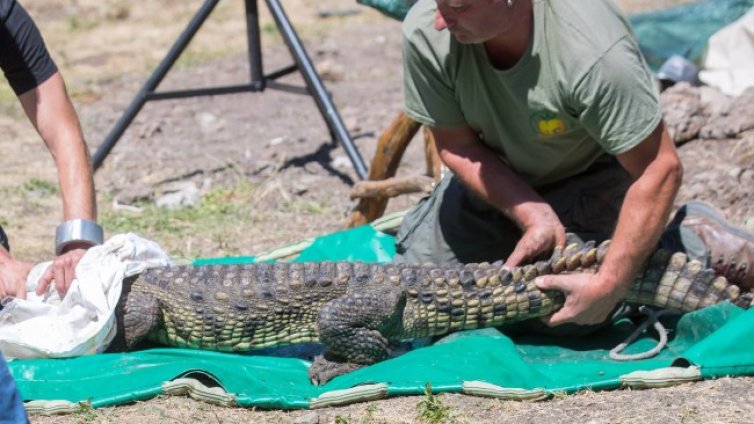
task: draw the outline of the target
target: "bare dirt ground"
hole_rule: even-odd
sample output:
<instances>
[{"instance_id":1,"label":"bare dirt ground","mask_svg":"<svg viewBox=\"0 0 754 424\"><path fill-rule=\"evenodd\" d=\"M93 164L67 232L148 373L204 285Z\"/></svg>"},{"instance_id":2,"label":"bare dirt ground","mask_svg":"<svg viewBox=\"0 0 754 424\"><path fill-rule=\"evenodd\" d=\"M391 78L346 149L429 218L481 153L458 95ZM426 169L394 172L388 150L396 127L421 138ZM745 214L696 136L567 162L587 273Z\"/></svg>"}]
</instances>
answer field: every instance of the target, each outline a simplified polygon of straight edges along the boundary
<instances>
[{"instance_id":1,"label":"bare dirt ground","mask_svg":"<svg viewBox=\"0 0 754 424\"><path fill-rule=\"evenodd\" d=\"M100 217L109 235L129 230L156 241L177 258L186 258L261 253L280 246L342 228L355 203L349 199L351 184L357 180L343 149L333 143L312 98L269 89L265 92L153 102L146 105L96 175ZM27 0L23 3L38 22L73 95L90 148L94 152L128 103L200 4L201 0L128 2L85 0ZM377 138L401 109L400 24L349 0L288 0L284 4L367 164L373 155ZM618 422L741 423L754 421L754 378L732 378L651 390L586 393L540 402L511 402L457 395L442 396L454 422ZM29 261L47 260L52 253L54 229L60 219L60 203L56 193L54 164L5 85L0 88L0 148L3 152L0 185L4 207L0 222L9 234L14 254ZM417 398L407 397L320 411L257 411L215 406L180 397L162 397L144 402L61 417L32 417L34 423L94 422L316 422L365 423L417 421ZM752 215L754 135L728 140L692 140L679 147L687 173L678 204L697 197L720 207L733 222L743 225ZM249 81L242 1L222 1L160 89L237 84ZM264 68L269 72L292 62L261 1ZM154 206L154 202L180 184L185 194L195 188L202 198L196 206L167 212ZM420 143L416 140L404 157L398 175L421 174L425 168ZM623 0L617 3L629 13L682 2L678 0L651 1ZM418 199L415 194L390 201L389 211L404 210ZM300 85L302 81L295 73L282 81Z\"/></svg>"}]
</instances>

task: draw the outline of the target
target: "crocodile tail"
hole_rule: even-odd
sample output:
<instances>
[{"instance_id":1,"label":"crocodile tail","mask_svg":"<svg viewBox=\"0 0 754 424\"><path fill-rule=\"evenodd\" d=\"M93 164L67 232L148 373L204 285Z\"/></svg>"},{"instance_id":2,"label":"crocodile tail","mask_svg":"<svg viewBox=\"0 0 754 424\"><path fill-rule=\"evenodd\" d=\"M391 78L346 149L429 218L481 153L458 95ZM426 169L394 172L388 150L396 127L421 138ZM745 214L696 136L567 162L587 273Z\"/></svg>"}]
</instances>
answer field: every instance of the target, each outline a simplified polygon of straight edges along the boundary
<instances>
[{"instance_id":1,"label":"crocodile tail","mask_svg":"<svg viewBox=\"0 0 754 424\"><path fill-rule=\"evenodd\" d=\"M646 262L644 268L637 274L625 300L629 302L688 312L700 309L727 300L747 310L754 301L754 291L742 292L740 288L699 261L689 259L686 253L657 249ZM595 272L597 267L602 263L609 247L610 241L608 240L595 247L593 243L580 244L574 243L563 248L557 248L548 262L554 273L578 271Z\"/></svg>"},{"instance_id":2,"label":"crocodile tail","mask_svg":"<svg viewBox=\"0 0 754 424\"><path fill-rule=\"evenodd\" d=\"M719 276L711 269L704 266L700 261L690 259L682 252L671 253L663 249L658 249L647 262L643 271L638 274L633 283L626 299L629 302L688 312L696 310L727 300L746 308L751 305L751 294L742 296L738 287L728 282L726 278Z\"/></svg>"}]
</instances>

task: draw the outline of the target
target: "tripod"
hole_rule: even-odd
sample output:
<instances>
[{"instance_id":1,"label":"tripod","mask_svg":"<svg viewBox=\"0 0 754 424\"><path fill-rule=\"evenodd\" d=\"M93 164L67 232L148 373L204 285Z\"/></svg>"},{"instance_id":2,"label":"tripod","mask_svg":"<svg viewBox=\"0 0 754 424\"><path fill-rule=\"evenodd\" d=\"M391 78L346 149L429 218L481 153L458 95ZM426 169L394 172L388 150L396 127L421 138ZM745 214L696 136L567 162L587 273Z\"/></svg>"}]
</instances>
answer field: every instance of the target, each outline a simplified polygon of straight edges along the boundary
<instances>
[{"instance_id":1,"label":"tripod","mask_svg":"<svg viewBox=\"0 0 754 424\"><path fill-rule=\"evenodd\" d=\"M208 95L218 95L245 92L262 92L268 87L294 93L312 95L333 139L338 141L344 148L359 178L363 180L367 174L367 168L353 142L310 59L278 0L264 0L294 60L295 64L280 69L265 75L263 71L258 10L257 0L245 0L248 51L251 81L247 84L160 92L156 92L157 88L217 4L220 0L205 0L182 33L150 76L93 155L93 168L97 170L111 150L147 101L183 98ZM298 70L304 79L307 88L289 86L275 80Z\"/></svg>"}]
</instances>

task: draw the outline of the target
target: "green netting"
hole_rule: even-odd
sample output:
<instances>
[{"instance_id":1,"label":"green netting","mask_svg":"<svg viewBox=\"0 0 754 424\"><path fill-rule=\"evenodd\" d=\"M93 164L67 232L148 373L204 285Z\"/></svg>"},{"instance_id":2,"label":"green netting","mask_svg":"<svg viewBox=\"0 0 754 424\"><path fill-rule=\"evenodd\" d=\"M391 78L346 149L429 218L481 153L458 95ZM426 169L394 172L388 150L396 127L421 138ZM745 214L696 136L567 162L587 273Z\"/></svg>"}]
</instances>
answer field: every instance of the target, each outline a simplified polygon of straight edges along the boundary
<instances>
[{"instance_id":1,"label":"green netting","mask_svg":"<svg viewBox=\"0 0 754 424\"><path fill-rule=\"evenodd\" d=\"M394 19L403 20L411 7L417 0L357 0L358 3L371 7Z\"/></svg>"},{"instance_id":2,"label":"green netting","mask_svg":"<svg viewBox=\"0 0 754 424\"><path fill-rule=\"evenodd\" d=\"M679 55L693 61L698 61L705 50L709 37L717 31L742 16L754 6L754 0L706 0L657 11L633 15L630 20L639 41L640 47L650 66L656 71L670 56ZM415 0L356 0L360 3L374 8L395 19L402 20Z\"/></svg>"},{"instance_id":3,"label":"green netting","mask_svg":"<svg viewBox=\"0 0 754 424\"><path fill-rule=\"evenodd\" d=\"M754 0L708 0L663 10L630 16L630 19L642 51L650 67L656 70L672 55L679 55L698 63L706 48L709 37L722 28L742 16L754 6Z\"/></svg>"},{"instance_id":4,"label":"green netting","mask_svg":"<svg viewBox=\"0 0 754 424\"><path fill-rule=\"evenodd\" d=\"M17 360L8 364L21 392L30 410L55 411L76 409L76 402L88 401L95 407L115 405L152 397L162 393L186 393L214 402L252 407L292 409L340 404L394 395L421 394L428 381L436 392L461 392L508 398L532 398L556 392L571 392L588 388L595 390L616 388L626 384L653 385L682 380L754 374L754 353L744 341L754 339L754 313L726 303L664 322L673 330L669 344L657 357L641 361L621 362L609 360L608 351L628 336L635 327L631 321L621 320L611 327L587 338L559 338L539 336L506 336L493 329L456 333L430 346L416 349L397 357L340 377L321 387L311 386L307 373L309 362L297 358L274 356L308 353L319 348L314 344L298 350L271 350L244 355L166 348L119 354L106 354L59 360ZM310 260L343 259L382 261L392 254L392 237L363 227L318 238L299 258ZM656 340L646 335L629 347L627 354L651 349ZM184 377L198 377L203 386ZM223 262L217 258L206 262ZM214 384L221 388L206 389ZM651 371L649 376L640 371Z\"/></svg>"}]
</instances>

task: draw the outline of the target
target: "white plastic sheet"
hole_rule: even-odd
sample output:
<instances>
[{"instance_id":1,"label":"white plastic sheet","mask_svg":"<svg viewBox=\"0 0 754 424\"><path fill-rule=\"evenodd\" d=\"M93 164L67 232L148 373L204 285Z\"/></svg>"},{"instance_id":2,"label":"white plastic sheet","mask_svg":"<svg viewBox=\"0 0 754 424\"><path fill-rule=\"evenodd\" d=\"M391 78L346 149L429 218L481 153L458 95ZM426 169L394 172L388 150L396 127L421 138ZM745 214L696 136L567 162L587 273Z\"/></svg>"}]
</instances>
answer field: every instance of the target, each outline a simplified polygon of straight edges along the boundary
<instances>
[{"instance_id":1,"label":"white plastic sheet","mask_svg":"<svg viewBox=\"0 0 754 424\"><path fill-rule=\"evenodd\" d=\"M699 72L699 79L705 84L719 88L723 93L733 96L738 96L749 87L754 87L754 7L749 12L731 24L725 27L710 37L706 54L702 63L703 70Z\"/></svg>"},{"instance_id":2,"label":"white plastic sheet","mask_svg":"<svg viewBox=\"0 0 754 424\"><path fill-rule=\"evenodd\" d=\"M102 245L90 248L77 265L75 278L66 296L61 300L52 284L49 291L41 297L35 294L37 282L51 262L38 263L31 271L27 280L27 299L13 299L0 313L0 350L8 358L58 358L79 356L103 351L115 335L114 310L120 296L123 279L142 272L149 268L171 265L168 255L155 243L130 233L114 236Z\"/></svg>"}]
</instances>

